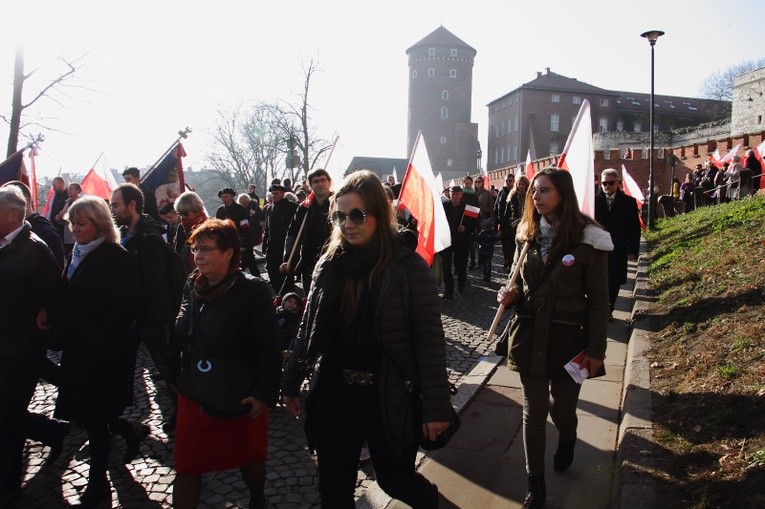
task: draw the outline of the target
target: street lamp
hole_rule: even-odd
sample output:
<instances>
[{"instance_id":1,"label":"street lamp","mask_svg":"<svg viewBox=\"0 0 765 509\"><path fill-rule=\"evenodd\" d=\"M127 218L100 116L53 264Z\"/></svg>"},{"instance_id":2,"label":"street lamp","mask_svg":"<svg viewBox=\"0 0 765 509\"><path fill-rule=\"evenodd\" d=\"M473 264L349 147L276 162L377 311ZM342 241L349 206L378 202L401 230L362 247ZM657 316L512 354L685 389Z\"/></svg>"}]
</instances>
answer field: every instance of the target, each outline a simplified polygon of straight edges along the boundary
<instances>
[{"instance_id":1,"label":"street lamp","mask_svg":"<svg viewBox=\"0 0 765 509\"><path fill-rule=\"evenodd\" d=\"M476 168L479 173L481 172L482 155L482 151L480 147L480 142L476 152Z\"/></svg>"},{"instance_id":2,"label":"street lamp","mask_svg":"<svg viewBox=\"0 0 765 509\"><path fill-rule=\"evenodd\" d=\"M659 30L652 30L641 33L641 36L647 39L650 45L651 51L651 77L650 100L650 115L649 119L650 129L649 173L649 180L648 225L649 229L653 229L655 224L657 201L656 193L654 189L654 47L657 40L660 36L664 35L664 32Z\"/></svg>"}]
</instances>

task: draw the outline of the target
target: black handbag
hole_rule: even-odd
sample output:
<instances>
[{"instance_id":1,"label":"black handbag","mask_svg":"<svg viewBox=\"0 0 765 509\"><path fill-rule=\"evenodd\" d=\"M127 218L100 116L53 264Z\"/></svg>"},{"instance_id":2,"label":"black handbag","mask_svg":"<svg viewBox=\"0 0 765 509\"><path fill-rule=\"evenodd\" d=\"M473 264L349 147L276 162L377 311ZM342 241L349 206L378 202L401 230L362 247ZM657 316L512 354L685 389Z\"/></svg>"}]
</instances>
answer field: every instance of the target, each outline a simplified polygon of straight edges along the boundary
<instances>
[{"instance_id":1,"label":"black handbag","mask_svg":"<svg viewBox=\"0 0 765 509\"><path fill-rule=\"evenodd\" d=\"M196 401L205 413L213 417L224 419L231 419L241 417L251 411L251 405L239 402L250 395L257 382L257 371L252 362L240 359L212 358L207 356L195 331L194 323L196 312L195 300L191 300L192 316L189 335L193 336L198 348L198 358L191 360L190 371L191 383L196 397Z\"/></svg>"}]
</instances>

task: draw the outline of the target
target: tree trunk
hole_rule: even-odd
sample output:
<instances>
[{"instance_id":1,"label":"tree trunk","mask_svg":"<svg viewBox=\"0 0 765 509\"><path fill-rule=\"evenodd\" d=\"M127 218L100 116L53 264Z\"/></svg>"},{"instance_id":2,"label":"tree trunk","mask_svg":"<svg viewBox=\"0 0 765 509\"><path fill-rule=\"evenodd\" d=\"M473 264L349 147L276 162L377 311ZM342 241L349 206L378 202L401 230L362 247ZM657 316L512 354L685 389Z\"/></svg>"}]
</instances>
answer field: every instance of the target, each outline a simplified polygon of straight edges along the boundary
<instances>
[{"instance_id":1,"label":"tree trunk","mask_svg":"<svg viewBox=\"0 0 765 509\"><path fill-rule=\"evenodd\" d=\"M6 158L10 156L16 152L18 143L21 118L23 109L22 102L22 93L24 81L24 56L22 43L18 43L15 57L13 86L12 109L9 135Z\"/></svg>"}]
</instances>

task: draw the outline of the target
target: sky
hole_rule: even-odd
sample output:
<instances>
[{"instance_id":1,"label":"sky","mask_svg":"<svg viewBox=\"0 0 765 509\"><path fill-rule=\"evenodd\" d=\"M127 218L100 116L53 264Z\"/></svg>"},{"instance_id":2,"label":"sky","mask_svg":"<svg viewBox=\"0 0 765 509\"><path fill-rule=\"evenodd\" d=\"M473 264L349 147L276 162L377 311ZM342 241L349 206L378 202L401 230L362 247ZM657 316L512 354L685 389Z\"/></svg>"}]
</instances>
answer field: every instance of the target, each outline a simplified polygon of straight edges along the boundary
<instances>
[{"instance_id":1,"label":"sky","mask_svg":"<svg viewBox=\"0 0 765 509\"><path fill-rule=\"evenodd\" d=\"M37 163L38 176L55 176L60 170L85 173L100 157L111 168L152 166L177 138L177 131L189 127L184 167L205 168L218 111L280 100L296 103L303 86L303 63L313 58L320 67L310 86L311 119L318 135L329 140L336 134L340 140L328 166L346 168L354 156L408 158L406 142L408 77L407 49L442 25L477 51L473 72L472 121L479 125L479 140L485 146L487 133L487 104L533 79L546 69L602 88L646 93L650 91L650 46L639 34L654 29L666 31L655 46L655 93L662 95L698 96L703 79L734 64L765 57L765 30L749 20L765 19L765 2L758 0L709 1L705 0L596 0L525 2L510 0L479 0L472 2L445 0L388 1L382 2L327 0L182 2L174 0L111 2L44 0L2 7L6 24L0 36L0 114L10 114L13 61L17 40L24 40L25 72L35 70L24 93L27 101L57 70L57 57L81 58L73 87L30 108L29 115L43 117L51 132L31 126L26 132L46 134ZM8 124L0 124L0 141L7 146ZM18 20L14 27L8 27L8 19Z\"/></svg>"}]
</instances>

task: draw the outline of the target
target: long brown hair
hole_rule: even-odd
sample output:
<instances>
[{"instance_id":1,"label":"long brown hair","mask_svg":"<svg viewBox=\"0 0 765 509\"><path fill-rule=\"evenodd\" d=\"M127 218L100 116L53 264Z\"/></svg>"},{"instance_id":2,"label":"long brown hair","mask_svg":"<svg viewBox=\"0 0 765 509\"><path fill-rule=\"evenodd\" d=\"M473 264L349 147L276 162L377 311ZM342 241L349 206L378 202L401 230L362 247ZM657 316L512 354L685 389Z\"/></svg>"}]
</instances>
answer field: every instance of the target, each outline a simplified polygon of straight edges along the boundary
<instances>
[{"instance_id":1,"label":"long brown hair","mask_svg":"<svg viewBox=\"0 0 765 509\"><path fill-rule=\"evenodd\" d=\"M374 217L377 221L377 227L370 242L380 253L369 275L368 280L370 288L378 287L382 275L395 252L395 240L398 235L398 229L396 219L379 177L374 173L368 170L359 170L347 176L339 190L333 196L329 214L337 209L337 199L345 194L356 193L363 199L366 213ZM341 316L345 321L353 317L360 296L361 286L358 282L348 278L341 300ZM342 247L346 245L339 226L334 225L326 250L327 256L330 260L338 255Z\"/></svg>"},{"instance_id":2,"label":"long brown hair","mask_svg":"<svg viewBox=\"0 0 765 509\"><path fill-rule=\"evenodd\" d=\"M539 223L541 216L534 207L532 190L535 182L542 176L547 176L560 196L560 201L558 206L557 233L552 245L548 259L552 260L573 249L580 243L585 226L589 224L598 225L595 221L581 213L574 188L573 179L570 172L556 167L547 167L536 173L530 185L527 193L523 216L518 228L518 236L529 242L539 233Z\"/></svg>"}]
</instances>

